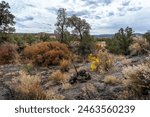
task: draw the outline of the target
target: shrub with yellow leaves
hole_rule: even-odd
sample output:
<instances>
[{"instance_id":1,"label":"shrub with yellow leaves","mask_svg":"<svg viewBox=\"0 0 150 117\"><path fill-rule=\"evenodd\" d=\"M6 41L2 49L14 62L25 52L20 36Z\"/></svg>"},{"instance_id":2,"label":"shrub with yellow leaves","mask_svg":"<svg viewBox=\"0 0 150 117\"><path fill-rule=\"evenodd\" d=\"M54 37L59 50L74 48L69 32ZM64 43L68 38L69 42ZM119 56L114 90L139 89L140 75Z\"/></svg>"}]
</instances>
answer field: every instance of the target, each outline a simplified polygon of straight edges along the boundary
<instances>
[{"instance_id":1,"label":"shrub with yellow leaves","mask_svg":"<svg viewBox=\"0 0 150 117\"><path fill-rule=\"evenodd\" d=\"M95 71L98 67L97 65L98 65L100 61L99 60L98 56L96 55L90 54L88 57L88 58L91 63L90 67L91 71Z\"/></svg>"},{"instance_id":2,"label":"shrub with yellow leaves","mask_svg":"<svg viewBox=\"0 0 150 117\"><path fill-rule=\"evenodd\" d=\"M98 54L92 55L94 54L90 54L88 58L89 58L89 60L91 63L90 67L91 71L95 71L104 72L109 70L113 65L113 60L114 62L113 56L106 51L99 51Z\"/></svg>"}]
</instances>

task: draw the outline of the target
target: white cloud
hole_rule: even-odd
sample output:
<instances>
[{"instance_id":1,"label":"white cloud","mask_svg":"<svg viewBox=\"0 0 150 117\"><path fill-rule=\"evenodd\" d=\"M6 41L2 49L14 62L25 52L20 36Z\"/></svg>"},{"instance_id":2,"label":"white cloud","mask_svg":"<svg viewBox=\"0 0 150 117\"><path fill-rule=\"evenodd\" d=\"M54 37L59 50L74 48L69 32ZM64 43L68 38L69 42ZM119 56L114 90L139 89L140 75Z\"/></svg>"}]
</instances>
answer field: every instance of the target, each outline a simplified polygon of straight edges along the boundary
<instances>
[{"instance_id":1,"label":"white cloud","mask_svg":"<svg viewBox=\"0 0 150 117\"><path fill-rule=\"evenodd\" d=\"M56 16L57 9L62 8L66 8L69 13L76 13L82 18L84 18L91 24L92 30L91 29L92 34L109 33L115 33L119 28L128 26L133 27L133 29L137 32L144 32L148 30L149 30L150 22L149 24L150 16L147 14L150 14L150 4L149 0L4 0L10 4L12 13L16 16L16 31L19 32L53 32L55 30Z\"/></svg>"}]
</instances>

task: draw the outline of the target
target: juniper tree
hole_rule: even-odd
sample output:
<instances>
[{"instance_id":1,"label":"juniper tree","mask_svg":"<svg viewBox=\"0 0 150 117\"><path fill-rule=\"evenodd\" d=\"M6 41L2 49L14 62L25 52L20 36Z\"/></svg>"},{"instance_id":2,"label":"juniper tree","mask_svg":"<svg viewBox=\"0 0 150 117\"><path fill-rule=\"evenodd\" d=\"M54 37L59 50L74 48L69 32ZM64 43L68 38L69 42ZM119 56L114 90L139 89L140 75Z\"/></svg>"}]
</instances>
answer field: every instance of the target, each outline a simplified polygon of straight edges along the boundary
<instances>
[{"instance_id":1,"label":"juniper tree","mask_svg":"<svg viewBox=\"0 0 150 117\"><path fill-rule=\"evenodd\" d=\"M55 24L56 28L55 32L60 35L60 41L63 42L64 42L64 37L66 36L64 36L66 31L67 31L66 25L67 21L67 18L66 9L62 8L60 8L57 13L57 23Z\"/></svg>"},{"instance_id":2,"label":"juniper tree","mask_svg":"<svg viewBox=\"0 0 150 117\"><path fill-rule=\"evenodd\" d=\"M124 29L122 28L115 34L114 39L116 39L120 50L122 54L126 54L125 55L129 54L129 47L132 41L133 32L132 28L127 27Z\"/></svg>"},{"instance_id":3,"label":"juniper tree","mask_svg":"<svg viewBox=\"0 0 150 117\"><path fill-rule=\"evenodd\" d=\"M15 23L14 20L15 16L12 14L11 13L9 10L10 8L9 3L7 3L4 1L3 0L0 4L0 33L10 33L15 31L15 28L13 27Z\"/></svg>"},{"instance_id":4,"label":"juniper tree","mask_svg":"<svg viewBox=\"0 0 150 117\"><path fill-rule=\"evenodd\" d=\"M7 41L8 38L8 34L14 32L15 31L14 24L15 24L14 20L15 16L9 11L10 9L9 3L7 3L4 1L3 0L0 4L0 43L3 43L1 42Z\"/></svg>"}]
</instances>

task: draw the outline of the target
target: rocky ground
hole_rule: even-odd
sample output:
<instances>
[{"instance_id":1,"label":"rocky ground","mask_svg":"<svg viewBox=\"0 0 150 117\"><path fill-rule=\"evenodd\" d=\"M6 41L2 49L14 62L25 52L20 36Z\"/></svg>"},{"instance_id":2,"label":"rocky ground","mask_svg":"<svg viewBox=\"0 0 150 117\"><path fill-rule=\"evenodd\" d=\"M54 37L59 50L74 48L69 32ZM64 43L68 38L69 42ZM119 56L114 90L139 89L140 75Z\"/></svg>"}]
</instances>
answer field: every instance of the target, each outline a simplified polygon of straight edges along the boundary
<instances>
[{"instance_id":1,"label":"rocky ground","mask_svg":"<svg viewBox=\"0 0 150 117\"><path fill-rule=\"evenodd\" d=\"M10 99L11 97L10 91L6 84L4 83L8 81L9 81L13 78L18 76L19 74L20 68L21 70L21 65L3 65L5 66L0 66L0 98L1 100Z\"/></svg>"},{"instance_id":2,"label":"rocky ground","mask_svg":"<svg viewBox=\"0 0 150 117\"><path fill-rule=\"evenodd\" d=\"M82 83L78 82L74 84L70 87L66 89L61 88L59 85L51 85L51 88L54 88L60 94L64 96L64 99L69 100L67 99L76 100L81 99L85 100L96 99L107 99L109 100L114 99L118 99L118 95L126 88L120 83L116 84L108 84L103 81L106 74L107 75L112 75L118 78L119 79L123 79L122 73L121 72L123 67L127 65L128 64L135 65L139 63L144 61L147 58L142 56L140 56L138 57L129 58L126 60L131 61L127 63L120 60L119 62L119 60L116 62L114 68L115 66L116 70L113 70L106 73L101 74L94 72L90 72L92 79L87 81L87 82ZM13 99L11 92L9 88L6 84L6 82L11 80L11 79L16 77L20 75L19 72L23 69L23 65L14 65L10 64L12 65L6 65L0 66L0 99L3 100ZM35 69L30 73L34 75L39 73L42 78L42 85L46 88L50 87L48 83L47 84L47 79L51 74L53 72L57 70L59 68L55 67L47 68L40 67ZM69 76L75 72L73 68L66 74L69 74ZM82 65L83 68L83 64L77 66L79 70Z\"/></svg>"}]
</instances>

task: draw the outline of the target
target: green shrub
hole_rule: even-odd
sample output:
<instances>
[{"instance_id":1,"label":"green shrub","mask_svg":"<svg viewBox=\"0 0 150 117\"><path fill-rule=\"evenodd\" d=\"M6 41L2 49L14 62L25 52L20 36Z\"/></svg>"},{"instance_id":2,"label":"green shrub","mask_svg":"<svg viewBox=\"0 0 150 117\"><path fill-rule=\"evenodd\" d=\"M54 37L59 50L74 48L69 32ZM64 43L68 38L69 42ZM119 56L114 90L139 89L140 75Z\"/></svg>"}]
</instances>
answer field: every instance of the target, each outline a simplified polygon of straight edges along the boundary
<instances>
[{"instance_id":1,"label":"green shrub","mask_svg":"<svg viewBox=\"0 0 150 117\"><path fill-rule=\"evenodd\" d=\"M32 45L30 44L39 42L39 39L35 37L33 36L35 35L28 34L24 34L22 38L23 40L24 41L29 44Z\"/></svg>"},{"instance_id":2,"label":"green shrub","mask_svg":"<svg viewBox=\"0 0 150 117\"><path fill-rule=\"evenodd\" d=\"M86 56L93 52L95 47L95 43L94 38L88 35L84 36L84 37L81 41L79 45L79 47L78 51L81 56Z\"/></svg>"},{"instance_id":3,"label":"green shrub","mask_svg":"<svg viewBox=\"0 0 150 117\"><path fill-rule=\"evenodd\" d=\"M129 47L130 46L132 42L132 38L133 34L132 28L127 27L127 28L124 29L122 28L118 31L112 39L106 41L107 45L107 47L106 47L109 51L110 52L116 54L121 54L126 55L130 54Z\"/></svg>"},{"instance_id":4,"label":"green shrub","mask_svg":"<svg viewBox=\"0 0 150 117\"><path fill-rule=\"evenodd\" d=\"M48 34L41 34L40 37L40 41L46 42L44 41L49 41L50 39Z\"/></svg>"},{"instance_id":5,"label":"green shrub","mask_svg":"<svg viewBox=\"0 0 150 117\"><path fill-rule=\"evenodd\" d=\"M10 37L10 34L4 33L0 33L0 44L2 44L6 42L11 42L12 41Z\"/></svg>"},{"instance_id":6,"label":"green shrub","mask_svg":"<svg viewBox=\"0 0 150 117\"><path fill-rule=\"evenodd\" d=\"M106 41L106 46L107 44L106 48L110 53L117 54L122 54L123 52L120 48L118 40L114 39L110 39Z\"/></svg>"}]
</instances>

